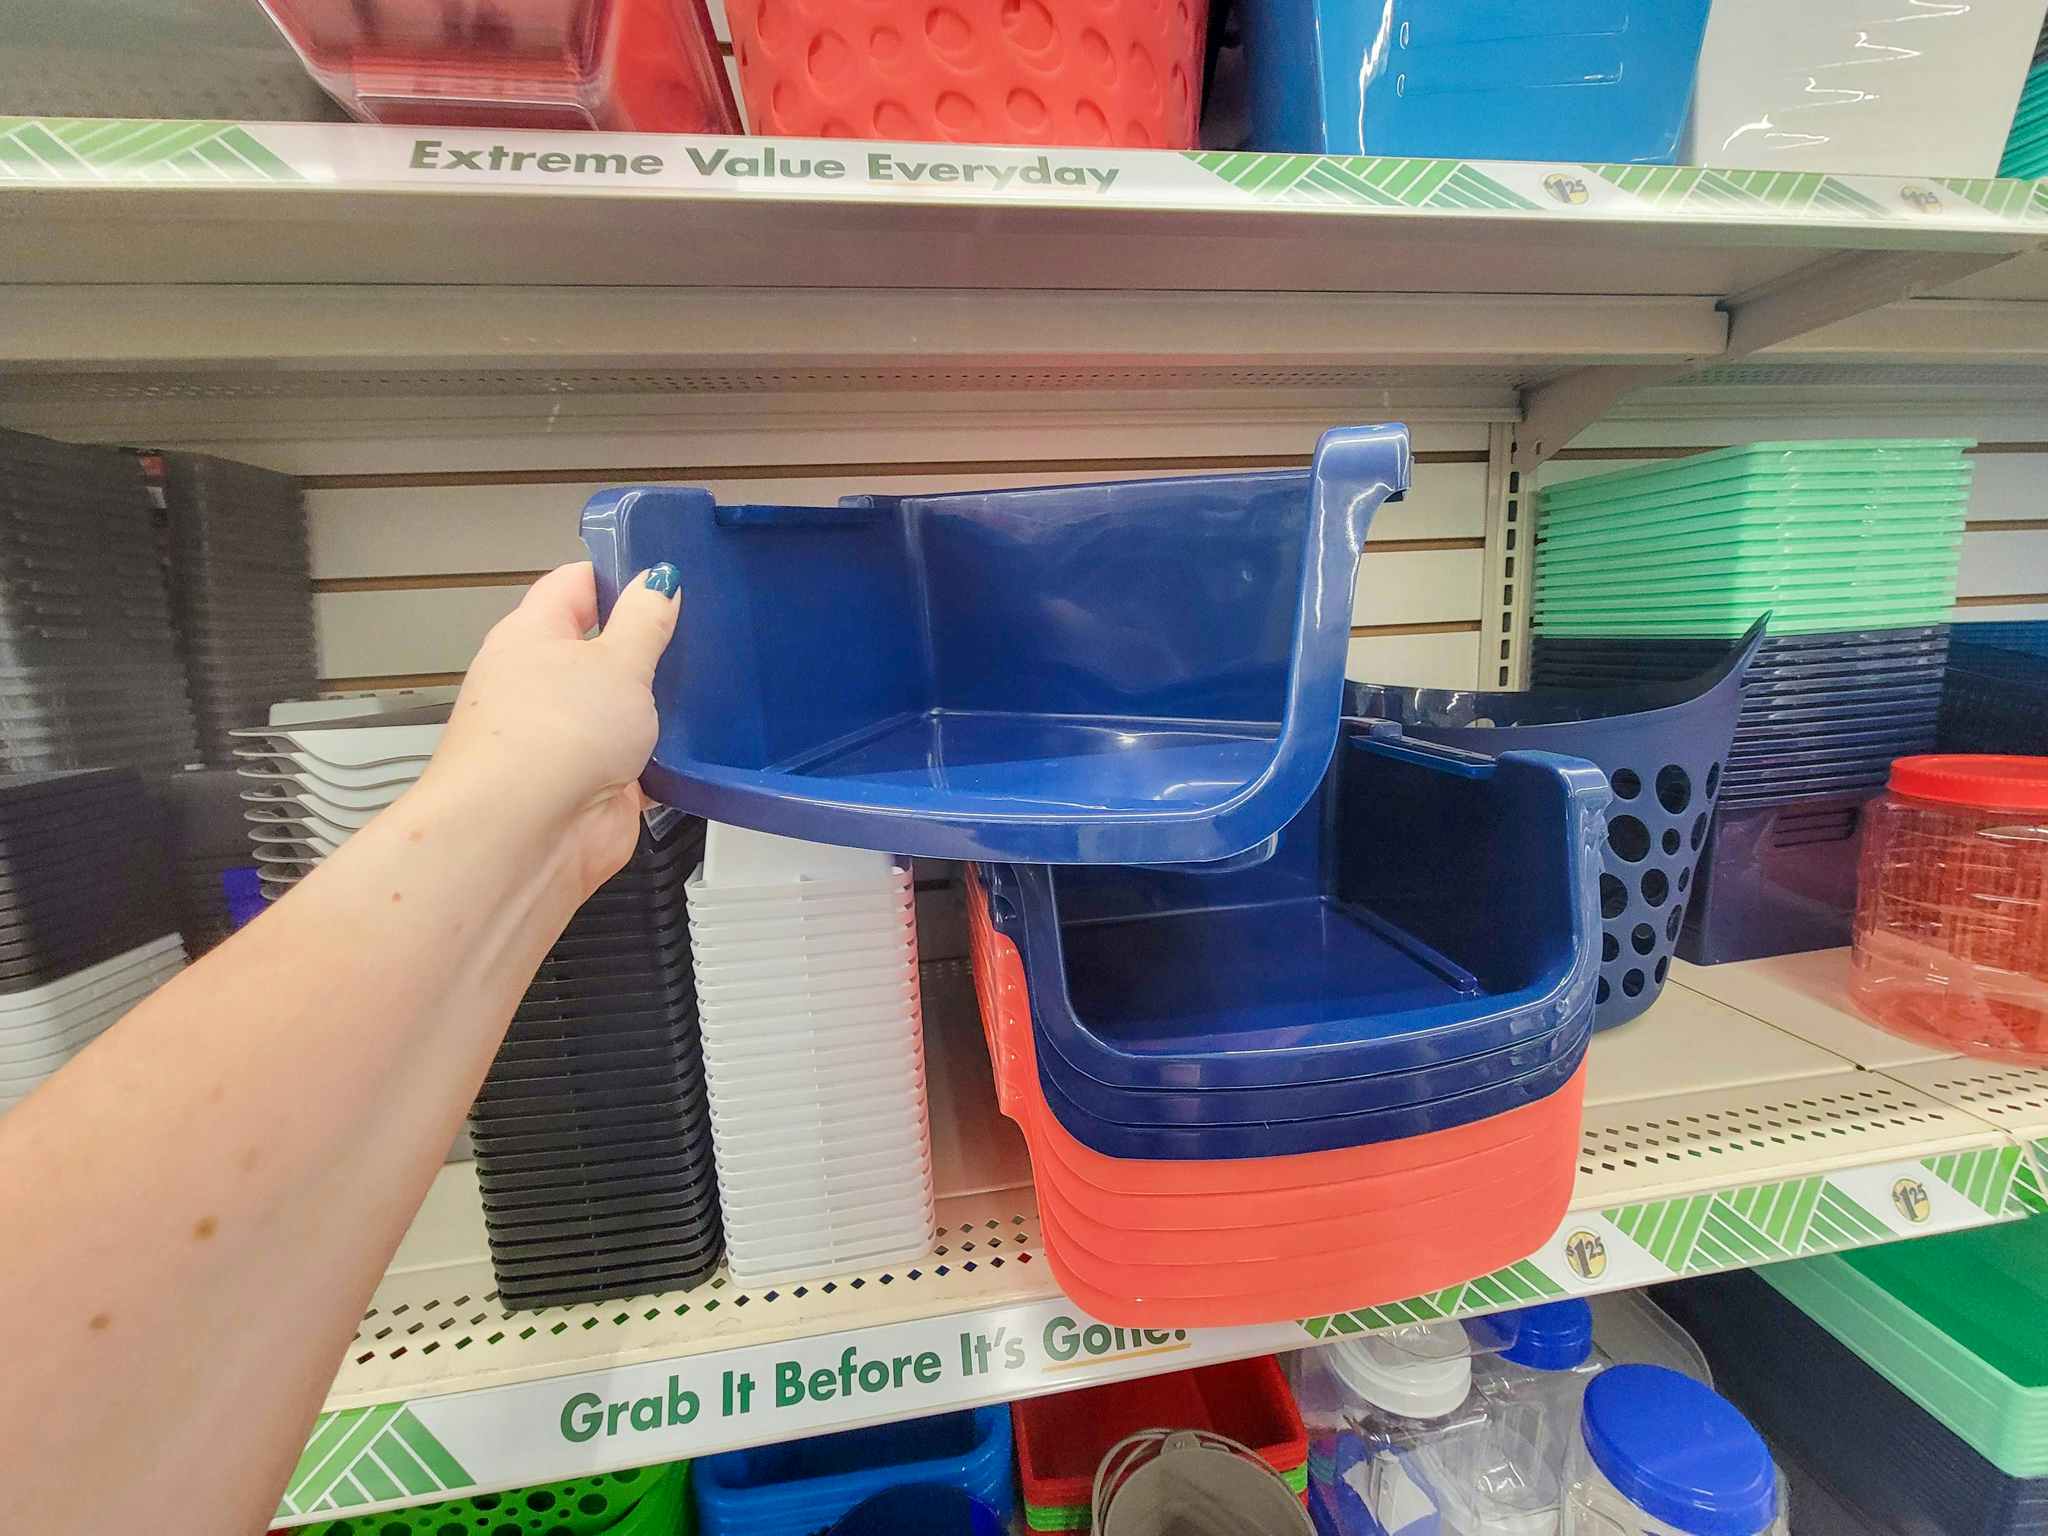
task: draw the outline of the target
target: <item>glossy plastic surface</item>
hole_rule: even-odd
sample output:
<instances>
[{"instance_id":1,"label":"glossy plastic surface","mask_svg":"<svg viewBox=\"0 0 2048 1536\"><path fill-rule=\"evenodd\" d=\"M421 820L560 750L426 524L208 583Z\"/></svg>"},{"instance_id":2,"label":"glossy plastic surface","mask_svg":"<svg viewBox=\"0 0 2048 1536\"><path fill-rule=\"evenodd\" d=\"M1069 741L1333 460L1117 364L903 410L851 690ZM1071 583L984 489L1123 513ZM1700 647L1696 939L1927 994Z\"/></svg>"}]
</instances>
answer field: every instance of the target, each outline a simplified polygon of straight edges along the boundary
<instances>
[{"instance_id":1,"label":"glossy plastic surface","mask_svg":"<svg viewBox=\"0 0 2048 1536\"><path fill-rule=\"evenodd\" d=\"M1889 1031L1927 1044L2025 1065L2048 1065L2048 758L1944 756L1901 759L1892 766L1893 787L1868 805L1860 863L1849 990L1857 1009ZM1956 803L1961 796L2011 805Z\"/></svg>"},{"instance_id":2,"label":"glossy plastic surface","mask_svg":"<svg viewBox=\"0 0 2048 1536\"><path fill-rule=\"evenodd\" d=\"M1691 834L1699 817L1711 815L1743 706L1745 675L1764 640L1765 617L1713 669L1685 682L1645 681L1596 689L1541 688L1515 693L1393 688L1347 683L1346 714L1393 719L1408 736L1477 752L1546 751L1589 759L1605 773L1617 796L1608 813L1601 888L1602 952L1594 1027L1608 1029L1639 1016L1661 992L1700 846ZM1669 832L1679 833L1677 848L1668 847Z\"/></svg>"},{"instance_id":3,"label":"glossy plastic surface","mask_svg":"<svg viewBox=\"0 0 2048 1536\"><path fill-rule=\"evenodd\" d=\"M1400 739L1394 728L1350 721L1321 795L1288 825L1268 861L1228 873L1014 866L993 873L995 911L1020 937L1044 1041L1076 1072L1121 1089L1201 1091L1325 1083L1456 1062L1550 1035L1585 1012L1592 984L1599 822L1607 786L1591 766L1540 753L1496 760ZM1430 848L1431 880L1416 874L1417 847ZM1442 879L1452 868L1487 873L1475 882Z\"/></svg>"},{"instance_id":4,"label":"glossy plastic surface","mask_svg":"<svg viewBox=\"0 0 2048 1536\"><path fill-rule=\"evenodd\" d=\"M2037 1536L2048 1528L2048 1478L2014 1476L2002 1471L1957 1434L1949 1421L1922 1408L1785 1297L1767 1279L1779 1265L1751 1271L1737 1271L1658 1289L1658 1297L1706 1348L1722 1389L1789 1460L1822 1474L1831 1490L1874 1530L1964 1536ZM1946 1278L1959 1281L1968 1270L1953 1270Z\"/></svg>"},{"instance_id":5,"label":"glossy plastic surface","mask_svg":"<svg viewBox=\"0 0 2048 1536\"><path fill-rule=\"evenodd\" d=\"M728 0L727 11L752 131L793 137L922 140L996 144L1194 148L1203 77L1207 0L1152 5L1144 0L1010 0L957 0L939 9L918 0L865 0L857 17L827 0Z\"/></svg>"},{"instance_id":6,"label":"glossy plastic surface","mask_svg":"<svg viewBox=\"0 0 2048 1536\"><path fill-rule=\"evenodd\" d=\"M706 491L641 488L603 492L584 510L582 530L598 571L600 613L608 615L622 583L659 560L681 569L685 594L677 637L656 672L661 737L642 783L656 799L732 824L819 841L925 856L1061 863L1158 863L1226 859L1271 838L1316 791L1334 744L1358 555L1374 510L1409 484L1407 430L1388 426L1333 430L1320 441L1311 470L908 498L850 497L834 508L716 506Z\"/></svg>"},{"instance_id":7,"label":"glossy plastic surface","mask_svg":"<svg viewBox=\"0 0 2048 1536\"><path fill-rule=\"evenodd\" d=\"M1765 1441L1734 1405L1708 1387L1680 1373L1653 1365L1621 1365L1601 1374L1586 1389L1581 1426L1585 1459L1594 1473L1633 1510L1666 1527L1695 1536L1754 1536L1780 1522L1781 1511L1775 1467Z\"/></svg>"},{"instance_id":8,"label":"glossy plastic surface","mask_svg":"<svg viewBox=\"0 0 2048 1536\"><path fill-rule=\"evenodd\" d=\"M1307 1432L1277 1358L1265 1357L1091 1387L1075 1392L1021 1400L1011 1406L1021 1489L1027 1508L1085 1508L1102 1457L1127 1436L1147 1427L1164 1427L1209 1430L1245 1444L1280 1474L1302 1466L1307 1456Z\"/></svg>"},{"instance_id":9,"label":"glossy plastic surface","mask_svg":"<svg viewBox=\"0 0 2048 1536\"><path fill-rule=\"evenodd\" d=\"M1707 1L1527 0L1510 6L1497 0L1390 0L1382 6L1331 0L1239 0L1251 75L1252 148L1342 154L1669 164L1675 159L1708 13Z\"/></svg>"},{"instance_id":10,"label":"glossy plastic surface","mask_svg":"<svg viewBox=\"0 0 2048 1536\"><path fill-rule=\"evenodd\" d=\"M1842 794L1821 794L1777 803L1720 809L1707 833L1678 944L1678 956L1693 963L1710 964L1843 946L1850 940L1866 790Z\"/></svg>"},{"instance_id":11,"label":"glossy plastic surface","mask_svg":"<svg viewBox=\"0 0 2048 1536\"><path fill-rule=\"evenodd\" d=\"M1547 1099L1451 1130L1329 1152L1223 1161L1117 1159L1092 1151L1068 1134L1049 1111L1040 1092L1024 967L1013 942L995 930L978 876L970 869L968 915L973 968L1001 1109L1023 1129L1032 1159L1050 1263L1065 1292L1098 1318L1123 1326L1231 1326L1339 1311L1427 1291L1509 1264L1544 1241L1563 1217L1575 1177L1585 1069ZM1176 1280L1181 1296L1156 1294L1162 1279ZM1123 1260L1145 1265L1134 1275Z\"/></svg>"},{"instance_id":12,"label":"glossy plastic surface","mask_svg":"<svg viewBox=\"0 0 2048 1536\"><path fill-rule=\"evenodd\" d=\"M1016 1505L1011 1470L1012 1421L1006 1404L903 1421L721 1454L694 1462L694 1488L699 1524L706 1536L779 1536L828 1528L870 1497L902 1484L936 1484L960 1490L987 1504L1005 1524Z\"/></svg>"},{"instance_id":13,"label":"glossy plastic surface","mask_svg":"<svg viewBox=\"0 0 2048 1536\"><path fill-rule=\"evenodd\" d=\"M868 1498L832 1526L827 1536L1005 1536L1007 1528L993 1507L958 1489L932 1484L905 1484Z\"/></svg>"},{"instance_id":14,"label":"glossy plastic surface","mask_svg":"<svg viewBox=\"0 0 2048 1536\"><path fill-rule=\"evenodd\" d=\"M1998 175L2002 149L2041 26L2041 8L2027 0L1995 4L1893 4L1886 0L1803 0L1791 7L1771 0L1715 0L1699 64L1698 84L1684 154L1690 163L1771 170L1962 178Z\"/></svg>"},{"instance_id":15,"label":"glossy plastic surface","mask_svg":"<svg viewBox=\"0 0 2048 1536\"><path fill-rule=\"evenodd\" d=\"M2048 621L1958 626L1954 632L1940 707L1940 748L1945 752L2048 753Z\"/></svg>"},{"instance_id":16,"label":"glossy plastic surface","mask_svg":"<svg viewBox=\"0 0 2048 1536\"><path fill-rule=\"evenodd\" d=\"M469 0L384 0L370 7L353 0L259 0L318 83L356 117L375 122L480 127L738 134L738 114L703 0L513 0L495 5Z\"/></svg>"}]
</instances>

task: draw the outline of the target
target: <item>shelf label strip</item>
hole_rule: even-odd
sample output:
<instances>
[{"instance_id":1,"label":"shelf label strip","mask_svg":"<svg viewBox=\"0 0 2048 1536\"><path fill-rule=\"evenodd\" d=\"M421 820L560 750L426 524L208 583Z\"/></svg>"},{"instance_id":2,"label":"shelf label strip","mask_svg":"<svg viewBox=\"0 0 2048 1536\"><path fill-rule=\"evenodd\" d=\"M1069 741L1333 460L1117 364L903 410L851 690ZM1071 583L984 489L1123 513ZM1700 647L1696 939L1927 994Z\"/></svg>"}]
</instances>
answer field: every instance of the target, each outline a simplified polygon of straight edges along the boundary
<instances>
[{"instance_id":1,"label":"shelf label strip","mask_svg":"<svg viewBox=\"0 0 2048 1536\"><path fill-rule=\"evenodd\" d=\"M2048 226L2048 183L1984 178L1910 179L1675 166L1608 166L1212 151L1162 152L658 135L307 124L0 117L0 184L236 184L348 189L480 188L691 193L719 198L1082 207L1220 209L1274 207L1345 214L1465 214L1565 222L1598 221L1926 226L1967 232Z\"/></svg>"},{"instance_id":2,"label":"shelf label strip","mask_svg":"<svg viewBox=\"0 0 2048 1536\"><path fill-rule=\"evenodd\" d=\"M1131 1330L1098 1323L1062 1300L856 1329L804 1339L329 1413L321 1418L276 1517L281 1526L395 1508L470 1490L499 1489L673 1460L918 1413L966 1407L1281 1350L1365 1331L1483 1313L1572 1294L1587 1294L2018 1218L2040 1208L2044 1184L2018 1144L2008 1144L1656 1201L1568 1213L1553 1239L1529 1259L1441 1292L1331 1316L1231 1330Z\"/></svg>"}]
</instances>

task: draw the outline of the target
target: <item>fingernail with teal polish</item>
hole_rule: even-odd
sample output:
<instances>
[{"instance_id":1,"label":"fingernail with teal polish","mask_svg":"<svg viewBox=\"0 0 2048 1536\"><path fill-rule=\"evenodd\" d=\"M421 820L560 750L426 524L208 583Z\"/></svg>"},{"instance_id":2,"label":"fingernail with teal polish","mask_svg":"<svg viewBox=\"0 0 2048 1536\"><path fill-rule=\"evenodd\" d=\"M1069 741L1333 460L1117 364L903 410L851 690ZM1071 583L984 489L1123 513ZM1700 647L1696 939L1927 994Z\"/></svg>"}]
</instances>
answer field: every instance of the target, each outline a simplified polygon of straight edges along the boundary
<instances>
[{"instance_id":1,"label":"fingernail with teal polish","mask_svg":"<svg viewBox=\"0 0 2048 1536\"><path fill-rule=\"evenodd\" d=\"M673 599L680 591L681 579L679 570L671 563L663 562L651 567L645 574L645 586Z\"/></svg>"}]
</instances>

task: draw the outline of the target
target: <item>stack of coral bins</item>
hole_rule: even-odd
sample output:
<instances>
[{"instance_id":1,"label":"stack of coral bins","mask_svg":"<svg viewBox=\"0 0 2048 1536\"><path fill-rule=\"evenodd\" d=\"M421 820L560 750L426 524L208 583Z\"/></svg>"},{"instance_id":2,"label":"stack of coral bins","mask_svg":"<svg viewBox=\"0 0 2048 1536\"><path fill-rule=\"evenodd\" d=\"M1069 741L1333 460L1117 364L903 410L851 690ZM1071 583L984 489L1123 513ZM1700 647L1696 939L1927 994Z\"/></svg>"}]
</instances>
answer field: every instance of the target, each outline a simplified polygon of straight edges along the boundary
<instances>
[{"instance_id":1,"label":"stack of coral bins","mask_svg":"<svg viewBox=\"0 0 2048 1536\"><path fill-rule=\"evenodd\" d=\"M1843 440L1751 445L1584 478L1544 490L1534 575L1534 684L1596 687L1686 676L1711 663L1751 624L1768 614L1768 632L1746 675L1743 703L1685 915L1677 953L1703 964L1846 943L1862 804L1882 787L1893 759L1933 749L1972 469L1962 440Z\"/></svg>"},{"instance_id":2,"label":"stack of coral bins","mask_svg":"<svg viewBox=\"0 0 2048 1536\"><path fill-rule=\"evenodd\" d=\"M912 887L907 865L889 855L820 845L712 824L703 863L686 885L710 1117L729 1266L736 1284L756 1286L823 1272L915 1259L930 1250L936 1226Z\"/></svg>"},{"instance_id":3,"label":"stack of coral bins","mask_svg":"<svg viewBox=\"0 0 2048 1536\"><path fill-rule=\"evenodd\" d=\"M1600 813L1610 794L1597 768L1565 758L1512 752L1491 759L1406 739L1391 725L1348 721L1321 789L1266 849L1218 868L978 865L968 891L974 968L1003 1110L1022 1127L1031 1151L1048 1259L1066 1294L1101 1320L1128 1326L1230 1326L1386 1302L1480 1275L1524 1256L1552 1234L1571 1194L1597 968Z\"/></svg>"}]
</instances>

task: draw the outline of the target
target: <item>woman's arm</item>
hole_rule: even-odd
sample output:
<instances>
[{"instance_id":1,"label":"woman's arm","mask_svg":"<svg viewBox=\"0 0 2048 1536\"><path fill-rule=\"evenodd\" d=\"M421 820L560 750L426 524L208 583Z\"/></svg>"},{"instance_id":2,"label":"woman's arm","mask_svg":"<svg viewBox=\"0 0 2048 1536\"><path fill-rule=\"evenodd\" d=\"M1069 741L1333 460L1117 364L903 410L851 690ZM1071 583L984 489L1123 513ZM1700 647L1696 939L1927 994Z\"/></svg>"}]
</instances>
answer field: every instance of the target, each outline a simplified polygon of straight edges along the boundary
<instances>
[{"instance_id":1,"label":"woman's arm","mask_svg":"<svg viewBox=\"0 0 2048 1536\"><path fill-rule=\"evenodd\" d=\"M369 1297L456 1133L536 966L579 904L632 854L642 802L635 783L656 739L651 674L676 622L675 571L665 566L623 595L604 635L585 641L596 611L589 565L555 570L488 636L467 677L440 750L420 781L275 907L139 1006L0 1122L0 1475L10 1527L45 1535L134 1531L214 1536L264 1531Z\"/></svg>"}]
</instances>

